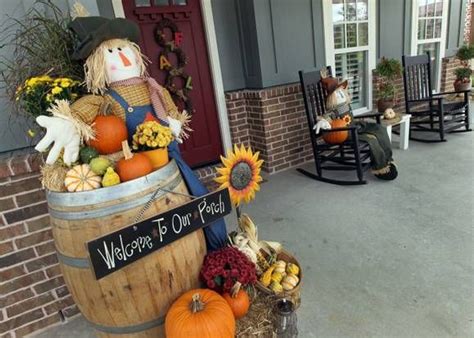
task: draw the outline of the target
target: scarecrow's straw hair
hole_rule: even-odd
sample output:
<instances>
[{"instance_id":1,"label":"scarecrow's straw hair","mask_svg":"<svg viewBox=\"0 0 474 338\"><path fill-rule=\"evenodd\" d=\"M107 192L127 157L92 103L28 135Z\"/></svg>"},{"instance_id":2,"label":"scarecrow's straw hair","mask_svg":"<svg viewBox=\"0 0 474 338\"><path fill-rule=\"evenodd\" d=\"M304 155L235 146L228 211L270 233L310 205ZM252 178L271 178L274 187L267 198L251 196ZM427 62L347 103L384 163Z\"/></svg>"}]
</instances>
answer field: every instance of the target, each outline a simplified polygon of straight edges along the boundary
<instances>
[{"instance_id":1,"label":"scarecrow's straw hair","mask_svg":"<svg viewBox=\"0 0 474 338\"><path fill-rule=\"evenodd\" d=\"M149 63L149 59L141 53L140 48L136 43L123 39L113 39L102 42L87 59L84 65L85 81L86 81L87 89L94 94L103 94L110 83L109 79L107 79L105 59L105 50L120 47L122 48L128 46L133 50L136 56L136 59L140 68L140 76L148 76L146 69L146 65Z\"/></svg>"}]
</instances>

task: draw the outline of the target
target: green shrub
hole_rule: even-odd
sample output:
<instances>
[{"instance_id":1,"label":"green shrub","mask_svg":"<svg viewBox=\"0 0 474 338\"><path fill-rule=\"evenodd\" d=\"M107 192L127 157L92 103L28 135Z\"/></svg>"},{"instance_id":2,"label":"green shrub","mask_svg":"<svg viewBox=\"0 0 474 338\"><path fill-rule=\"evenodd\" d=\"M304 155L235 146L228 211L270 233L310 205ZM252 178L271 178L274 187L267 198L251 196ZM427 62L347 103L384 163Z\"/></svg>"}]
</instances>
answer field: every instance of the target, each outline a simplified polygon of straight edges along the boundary
<instances>
[{"instance_id":1,"label":"green shrub","mask_svg":"<svg viewBox=\"0 0 474 338\"><path fill-rule=\"evenodd\" d=\"M393 59L382 57L379 63L378 63L375 71L378 78L379 85L378 86L378 98L384 100L388 100L395 99L397 94L396 88L393 83L395 79L401 76L402 72L402 67L401 63L397 59Z\"/></svg>"},{"instance_id":2,"label":"green shrub","mask_svg":"<svg viewBox=\"0 0 474 338\"><path fill-rule=\"evenodd\" d=\"M385 84L381 84L379 87L378 95L379 99L388 100L392 99L394 98L396 93L395 86L391 83L383 83Z\"/></svg>"},{"instance_id":3,"label":"green shrub","mask_svg":"<svg viewBox=\"0 0 474 338\"><path fill-rule=\"evenodd\" d=\"M464 45L460 47L456 54L457 58L458 58L463 61L466 61L471 59L474 58L474 44L469 44L471 45Z\"/></svg>"},{"instance_id":4,"label":"green shrub","mask_svg":"<svg viewBox=\"0 0 474 338\"><path fill-rule=\"evenodd\" d=\"M391 59L383 57L382 57L380 61L377 65L376 70L377 75L380 77L386 78L388 80L392 80L396 78L397 77L401 76L402 72L402 66L400 62L396 59Z\"/></svg>"},{"instance_id":5,"label":"green shrub","mask_svg":"<svg viewBox=\"0 0 474 338\"><path fill-rule=\"evenodd\" d=\"M456 68L454 72L456 77L456 79L460 80L469 79L472 73L472 70L469 68Z\"/></svg>"}]
</instances>

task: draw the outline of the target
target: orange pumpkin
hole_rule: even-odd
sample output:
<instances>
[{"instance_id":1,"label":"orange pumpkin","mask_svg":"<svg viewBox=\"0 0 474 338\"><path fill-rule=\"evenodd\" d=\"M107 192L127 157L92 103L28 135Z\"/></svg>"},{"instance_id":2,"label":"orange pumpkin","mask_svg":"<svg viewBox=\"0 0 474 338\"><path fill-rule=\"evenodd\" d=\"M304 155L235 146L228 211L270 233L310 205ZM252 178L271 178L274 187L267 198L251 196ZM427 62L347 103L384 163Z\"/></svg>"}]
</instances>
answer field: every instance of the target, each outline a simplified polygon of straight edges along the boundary
<instances>
[{"instance_id":1,"label":"orange pumpkin","mask_svg":"<svg viewBox=\"0 0 474 338\"><path fill-rule=\"evenodd\" d=\"M231 308L235 318L239 319L245 316L248 312L250 305L250 301L247 292L241 289L241 283L236 282L230 293L224 293L223 296Z\"/></svg>"},{"instance_id":2,"label":"orange pumpkin","mask_svg":"<svg viewBox=\"0 0 474 338\"><path fill-rule=\"evenodd\" d=\"M345 130L344 131L330 132L326 132L323 134L323 138L326 143L331 144L340 144L347 140L348 136L348 132L349 131ZM330 122L332 130L333 129L338 128L342 128L347 126L347 122L343 119L335 119Z\"/></svg>"},{"instance_id":3,"label":"orange pumpkin","mask_svg":"<svg viewBox=\"0 0 474 338\"><path fill-rule=\"evenodd\" d=\"M125 157L118 161L116 165L116 171L120 178L121 182L125 182L147 175L153 171L153 167L151 162L148 157L142 154L138 153L132 154L128 145L127 141L122 141L122 149Z\"/></svg>"},{"instance_id":4,"label":"orange pumpkin","mask_svg":"<svg viewBox=\"0 0 474 338\"><path fill-rule=\"evenodd\" d=\"M88 144L94 148L97 149L100 154L111 154L121 150L121 142L128 139L128 132L124 120L116 116L97 116L92 126L95 132L95 139L89 141Z\"/></svg>"},{"instance_id":5,"label":"orange pumpkin","mask_svg":"<svg viewBox=\"0 0 474 338\"><path fill-rule=\"evenodd\" d=\"M211 338L233 338L236 330L236 323L231 309L223 297L214 291L207 289L195 289L185 293L174 302L167 313L165 321L165 332L167 338L181 338L188 337Z\"/></svg>"}]
</instances>

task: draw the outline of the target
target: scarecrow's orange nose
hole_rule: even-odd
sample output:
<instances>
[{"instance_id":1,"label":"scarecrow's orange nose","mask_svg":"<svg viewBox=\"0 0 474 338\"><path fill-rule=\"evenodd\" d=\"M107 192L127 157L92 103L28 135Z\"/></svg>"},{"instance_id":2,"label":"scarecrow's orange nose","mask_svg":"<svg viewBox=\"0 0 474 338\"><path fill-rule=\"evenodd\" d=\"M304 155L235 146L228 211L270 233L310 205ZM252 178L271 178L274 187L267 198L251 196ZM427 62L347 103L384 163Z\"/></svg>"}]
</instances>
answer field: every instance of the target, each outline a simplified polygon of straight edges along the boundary
<instances>
[{"instance_id":1,"label":"scarecrow's orange nose","mask_svg":"<svg viewBox=\"0 0 474 338\"><path fill-rule=\"evenodd\" d=\"M131 63L129 59L121 52L118 53L121 59L124 66L126 67L131 66Z\"/></svg>"}]
</instances>

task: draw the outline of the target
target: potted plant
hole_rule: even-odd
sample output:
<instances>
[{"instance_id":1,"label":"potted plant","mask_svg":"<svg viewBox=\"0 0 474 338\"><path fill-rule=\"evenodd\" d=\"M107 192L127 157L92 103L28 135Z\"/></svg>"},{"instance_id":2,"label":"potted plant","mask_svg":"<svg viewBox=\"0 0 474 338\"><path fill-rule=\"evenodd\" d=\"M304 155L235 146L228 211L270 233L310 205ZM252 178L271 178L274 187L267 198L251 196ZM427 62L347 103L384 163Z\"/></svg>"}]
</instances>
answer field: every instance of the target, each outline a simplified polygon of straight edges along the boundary
<instances>
[{"instance_id":1,"label":"potted plant","mask_svg":"<svg viewBox=\"0 0 474 338\"><path fill-rule=\"evenodd\" d=\"M167 146L174 140L170 128L163 126L158 122L154 120L149 120L137 126L136 131L132 139L132 147L134 151L142 152L142 154L149 158L155 170L158 169L169 162L168 155Z\"/></svg>"},{"instance_id":2,"label":"potted plant","mask_svg":"<svg viewBox=\"0 0 474 338\"><path fill-rule=\"evenodd\" d=\"M397 92L396 88L394 84L395 79L401 76L402 70L402 66L400 62L396 59L391 59L382 57L376 68L376 73L378 77L378 97L377 106L379 112L383 112L387 109L393 107L396 99Z\"/></svg>"},{"instance_id":3,"label":"potted plant","mask_svg":"<svg viewBox=\"0 0 474 338\"><path fill-rule=\"evenodd\" d=\"M474 56L474 45L462 45L456 53L456 57L460 60L461 66L455 69L454 72L456 78L454 82L454 87L455 91L462 91L467 90L471 88L471 78L472 70L470 65L470 61Z\"/></svg>"}]
</instances>

